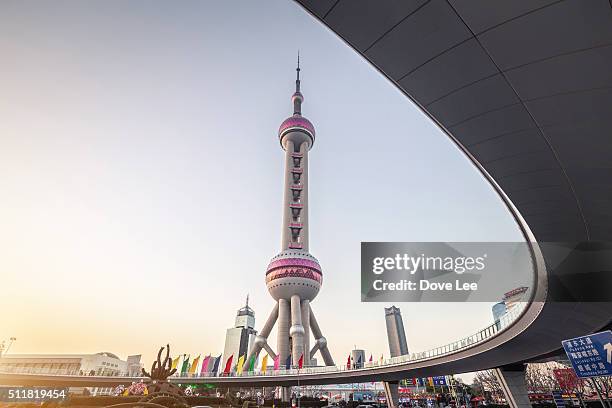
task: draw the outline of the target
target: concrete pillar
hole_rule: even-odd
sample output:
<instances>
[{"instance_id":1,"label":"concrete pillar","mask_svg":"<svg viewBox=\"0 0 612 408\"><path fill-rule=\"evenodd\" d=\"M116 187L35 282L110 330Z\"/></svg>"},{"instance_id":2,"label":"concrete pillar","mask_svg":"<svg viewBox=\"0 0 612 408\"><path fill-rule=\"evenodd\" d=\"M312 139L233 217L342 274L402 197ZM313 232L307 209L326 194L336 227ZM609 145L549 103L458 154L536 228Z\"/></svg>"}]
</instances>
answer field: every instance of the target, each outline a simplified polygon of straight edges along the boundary
<instances>
[{"instance_id":1,"label":"concrete pillar","mask_svg":"<svg viewBox=\"0 0 612 408\"><path fill-rule=\"evenodd\" d=\"M281 387L281 401L284 402L290 402L291 396L291 387Z\"/></svg>"},{"instance_id":2,"label":"concrete pillar","mask_svg":"<svg viewBox=\"0 0 612 408\"><path fill-rule=\"evenodd\" d=\"M302 323L304 330L303 347L304 353L304 366L311 366L310 352L310 307L309 300L303 299L301 302L301 317Z\"/></svg>"},{"instance_id":3,"label":"concrete pillar","mask_svg":"<svg viewBox=\"0 0 612 408\"><path fill-rule=\"evenodd\" d=\"M278 304L275 304L275 305L269 316L260 333L260 337L261 336L267 339L278 317L278 312L279 308Z\"/></svg>"},{"instance_id":4,"label":"concrete pillar","mask_svg":"<svg viewBox=\"0 0 612 408\"><path fill-rule=\"evenodd\" d=\"M314 357L317 351L319 350L320 344L318 340L315 340L315 344L311 350L309 356L309 357L311 361Z\"/></svg>"},{"instance_id":5,"label":"concrete pillar","mask_svg":"<svg viewBox=\"0 0 612 408\"><path fill-rule=\"evenodd\" d=\"M263 347L266 351L270 357L270 358L275 359L277 355L267 343L266 342Z\"/></svg>"},{"instance_id":6,"label":"concrete pillar","mask_svg":"<svg viewBox=\"0 0 612 408\"><path fill-rule=\"evenodd\" d=\"M383 382L383 385L386 397L387 403L387 408L397 408L399 404L399 381L394 381L392 382Z\"/></svg>"},{"instance_id":7,"label":"concrete pillar","mask_svg":"<svg viewBox=\"0 0 612 408\"><path fill-rule=\"evenodd\" d=\"M321 331L311 307L310 309L310 323L311 329L317 343L316 347L320 352L323 358L324 362L326 366L331 366L335 365L332 357L327 347L327 342ZM315 353L310 353L312 357ZM312 349L316 352L315 348Z\"/></svg>"},{"instance_id":8,"label":"concrete pillar","mask_svg":"<svg viewBox=\"0 0 612 408\"><path fill-rule=\"evenodd\" d=\"M304 352L304 328L302 324L302 317L300 297L294 294L291 298L291 324L290 335L292 339L292 364L297 366L300 358ZM305 355L304 359L306 359Z\"/></svg>"},{"instance_id":9,"label":"concrete pillar","mask_svg":"<svg viewBox=\"0 0 612 408\"><path fill-rule=\"evenodd\" d=\"M500 384L505 396L507 402L511 408L530 408L531 406L528 396L527 388L525 378L525 364L516 364L494 369L494 372Z\"/></svg>"},{"instance_id":10,"label":"concrete pillar","mask_svg":"<svg viewBox=\"0 0 612 408\"><path fill-rule=\"evenodd\" d=\"M271 349L267 343L267 339L272 329L278 318L278 313L279 307L277 303L274 307L262 329L260 333L256 336L253 347L250 352L245 361L245 368L251 359L253 355L258 355L262 348L266 349L266 350L273 359L276 355Z\"/></svg>"},{"instance_id":11,"label":"concrete pillar","mask_svg":"<svg viewBox=\"0 0 612 408\"><path fill-rule=\"evenodd\" d=\"M289 303L287 299L278 299L278 315L277 338L277 350L279 357L279 364L283 367L290 352L289 347L289 334L290 316Z\"/></svg>"}]
</instances>

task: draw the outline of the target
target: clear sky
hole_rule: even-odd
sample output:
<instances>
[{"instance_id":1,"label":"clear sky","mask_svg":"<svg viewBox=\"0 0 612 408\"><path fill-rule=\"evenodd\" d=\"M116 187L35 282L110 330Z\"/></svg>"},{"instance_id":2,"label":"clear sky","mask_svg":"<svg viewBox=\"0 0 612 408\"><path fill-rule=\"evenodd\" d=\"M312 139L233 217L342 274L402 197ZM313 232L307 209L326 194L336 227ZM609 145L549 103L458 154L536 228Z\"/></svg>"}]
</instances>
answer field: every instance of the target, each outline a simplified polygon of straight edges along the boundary
<instances>
[{"instance_id":1,"label":"clear sky","mask_svg":"<svg viewBox=\"0 0 612 408\"><path fill-rule=\"evenodd\" d=\"M338 365L354 345L376 355L388 353L382 303L360 303L359 253L361 241L520 241L518 229L497 196L472 165L439 129L388 81L332 33L291 1L60 1L48 2L5 0L0 3L0 192L0 236L1 312L0 339L17 336L12 353L72 353L110 351L123 356L142 352L148 365L159 346L170 341L174 353L221 354L226 332L249 292L259 329L274 304L264 284L265 267L280 245L283 157L276 134L280 122L291 114L297 48L302 56L303 113L317 128L317 139L310 156L310 248L324 269L324 286L312 305ZM411 352L444 344L491 324L490 304L403 304L401 308Z\"/></svg>"}]
</instances>

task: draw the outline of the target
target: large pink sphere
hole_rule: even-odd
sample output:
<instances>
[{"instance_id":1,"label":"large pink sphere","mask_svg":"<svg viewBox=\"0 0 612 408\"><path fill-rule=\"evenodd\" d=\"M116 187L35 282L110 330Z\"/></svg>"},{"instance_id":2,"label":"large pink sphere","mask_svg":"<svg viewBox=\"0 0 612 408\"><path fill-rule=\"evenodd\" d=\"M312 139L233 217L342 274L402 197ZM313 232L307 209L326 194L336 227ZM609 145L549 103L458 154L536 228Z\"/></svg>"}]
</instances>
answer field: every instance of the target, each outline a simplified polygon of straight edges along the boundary
<instances>
[{"instance_id":1,"label":"large pink sphere","mask_svg":"<svg viewBox=\"0 0 612 408\"><path fill-rule=\"evenodd\" d=\"M289 299L294 295L298 295L302 299L313 300L318 293L322 284L322 273L321 268L316 258L304 251L288 249L275 256L268 266L266 274L266 284L270 293L275 300L282 299Z\"/></svg>"}]
</instances>

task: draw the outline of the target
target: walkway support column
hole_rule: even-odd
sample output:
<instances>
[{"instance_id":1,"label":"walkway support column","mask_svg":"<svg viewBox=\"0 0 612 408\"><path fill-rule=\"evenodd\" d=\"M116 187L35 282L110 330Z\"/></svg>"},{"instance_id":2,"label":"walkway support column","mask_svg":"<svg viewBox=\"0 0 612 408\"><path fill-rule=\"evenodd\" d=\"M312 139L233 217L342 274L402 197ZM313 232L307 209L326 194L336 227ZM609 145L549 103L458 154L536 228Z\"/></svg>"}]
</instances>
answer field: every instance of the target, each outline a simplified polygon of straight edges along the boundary
<instances>
[{"instance_id":1,"label":"walkway support column","mask_svg":"<svg viewBox=\"0 0 612 408\"><path fill-rule=\"evenodd\" d=\"M386 396L387 408L397 408L399 403L399 381L393 381L389 382L385 381L383 383L384 391Z\"/></svg>"},{"instance_id":2,"label":"walkway support column","mask_svg":"<svg viewBox=\"0 0 612 408\"><path fill-rule=\"evenodd\" d=\"M511 408L530 408L531 406L528 396L527 388L525 378L525 364L515 364L494 369L494 372L500 384L505 396L507 402Z\"/></svg>"}]
</instances>

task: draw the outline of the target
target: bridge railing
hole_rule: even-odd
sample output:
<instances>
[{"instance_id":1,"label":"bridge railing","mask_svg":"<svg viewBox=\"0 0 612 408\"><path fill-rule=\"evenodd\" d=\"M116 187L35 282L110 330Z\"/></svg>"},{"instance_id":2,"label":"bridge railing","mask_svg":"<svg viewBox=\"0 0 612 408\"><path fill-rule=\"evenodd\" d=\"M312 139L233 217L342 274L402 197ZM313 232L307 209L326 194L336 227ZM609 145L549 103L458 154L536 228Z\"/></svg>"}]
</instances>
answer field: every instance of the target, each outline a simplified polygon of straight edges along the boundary
<instances>
[{"instance_id":1,"label":"bridge railing","mask_svg":"<svg viewBox=\"0 0 612 408\"><path fill-rule=\"evenodd\" d=\"M522 302L512 308L497 321L481 330L475 333L448 344L424 351L396 357L364 363L361 367L357 368L344 365L334 366L293 368L287 369L283 368L278 370L269 369L264 372L260 370L246 371L246 370L241 373L233 372L225 374L205 373L183 374L178 374L173 378L233 377L245 377L270 376L320 374L364 369L379 368L426 360L448 354L451 354L488 340L507 328L524 310L528 303Z\"/></svg>"},{"instance_id":2,"label":"bridge railing","mask_svg":"<svg viewBox=\"0 0 612 408\"><path fill-rule=\"evenodd\" d=\"M174 379L183 379L229 377L248 377L300 375L332 373L337 372L363 370L401 365L406 363L426 360L448 354L454 353L488 340L507 328L525 309L528 303L522 302L513 307L496 322L473 334L448 344L424 351L376 361L366 362L357 368L344 365L336 366L310 367L273 370L269 369L264 372L260 370L246 371L241 373L233 372L227 374L210 372L187 374L178 374L170 377ZM70 373L65 369L47 369L43 371L39 369L24 367L6 367L0 367L0 373L13 374L64 375L87 377ZM111 377L127 377L136 378L141 376L136 376L124 374Z\"/></svg>"}]
</instances>

